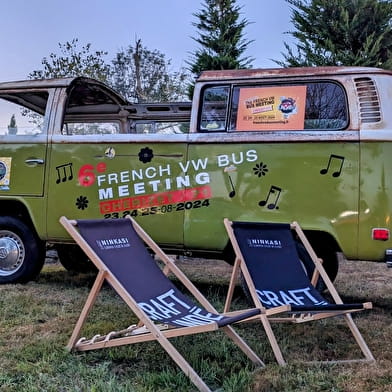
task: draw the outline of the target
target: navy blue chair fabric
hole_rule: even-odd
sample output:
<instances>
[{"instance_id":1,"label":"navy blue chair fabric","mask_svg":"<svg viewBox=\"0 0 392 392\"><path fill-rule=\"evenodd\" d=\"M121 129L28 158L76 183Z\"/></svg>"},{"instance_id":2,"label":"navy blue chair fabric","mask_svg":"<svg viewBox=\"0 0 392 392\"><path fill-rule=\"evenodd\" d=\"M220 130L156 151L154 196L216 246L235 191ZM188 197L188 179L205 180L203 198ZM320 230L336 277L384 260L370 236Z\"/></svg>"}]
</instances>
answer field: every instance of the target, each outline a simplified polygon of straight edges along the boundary
<instances>
[{"instance_id":1,"label":"navy blue chair fabric","mask_svg":"<svg viewBox=\"0 0 392 392\"><path fill-rule=\"evenodd\" d=\"M133 227L130 219L109 219L107 220L78 220L77 222L81 235L119 282L135 300L148 316L152 320L178 327L202 325L215 322L221 327L260 313L259 309L252 309L234 317L228 317L208 312L194 303L176 287L160 268Z\"/></svg>"},{"instance_id":2,"label":"navy blue chair fabric","mask_svg":"<svg viewBox=\"0 0 392 392\"><path fill-rule=\"evenodd\" d=\"M248 222L232 222L233 231L257 292L258 297L265 308L271 308L283 305L291 305L292 312L302 312L306 311L313 312L337 310L362 309L364 304L331 304L314 288L300 260L295 240L291 231L289 224Z\"/></svg>"}]
</instances>

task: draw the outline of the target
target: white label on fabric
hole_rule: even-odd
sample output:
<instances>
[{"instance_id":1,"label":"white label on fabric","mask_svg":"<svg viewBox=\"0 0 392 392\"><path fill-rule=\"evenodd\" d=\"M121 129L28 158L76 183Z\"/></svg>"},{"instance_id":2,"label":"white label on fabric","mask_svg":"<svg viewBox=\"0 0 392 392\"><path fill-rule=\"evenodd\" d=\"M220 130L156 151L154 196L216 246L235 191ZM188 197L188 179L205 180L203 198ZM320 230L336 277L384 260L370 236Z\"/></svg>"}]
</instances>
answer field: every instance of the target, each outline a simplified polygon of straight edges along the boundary
<instances>
[{"instance_id":1,"label":"white label on fabric","mask_svg":"<svg viewBox=\"0 0 392 392\"><path fill-rule=\"evenodd\" d=\"M271 306L294 305L304 305L308 303L309 299L313 305L325 305L328 303L325 301L320 301L315 298L310 292L311 288L306 286L306 288L290 290L285 291L281 290L276 292L268 290L256 290L258 296L260 300L264 305Z\"/></svg>"},{"instance_id":2,"label":"white label on fabric","mask_svg":"<svg viewBox=\"0 0 392 392\"><path fill-rule=\"evenodd\" d=\"M173 289L172 289L146 302L139 302L138 305L148 314L149 318L155 321L162 321L173 318L173 316L179 315L185 311L189 313L181 317L170 322L182 326L192 326L201 325L220 320L223 316L207 313L202 308L195 306L191 308L188 304L183 301L176 296Z\"/></svg>"}]
</instances>

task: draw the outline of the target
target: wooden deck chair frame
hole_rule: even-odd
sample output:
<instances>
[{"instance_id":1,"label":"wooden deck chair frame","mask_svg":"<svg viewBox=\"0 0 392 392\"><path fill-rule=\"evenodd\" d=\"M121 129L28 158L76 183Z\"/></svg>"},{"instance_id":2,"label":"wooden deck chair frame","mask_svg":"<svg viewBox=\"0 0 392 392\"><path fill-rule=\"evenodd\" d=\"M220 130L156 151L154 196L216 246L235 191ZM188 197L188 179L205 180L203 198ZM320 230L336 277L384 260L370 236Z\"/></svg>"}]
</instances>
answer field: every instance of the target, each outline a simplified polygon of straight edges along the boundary
<instances>
[{"instance_id":1,"label":"wooden deck chair frame","mask_svg":"<svg viewBox=\"0 0 392 392\"><path fill-rule=\"evenodd\" d=\"M220 329L240 348L253 363L261 367L265 366L259 357L235 331L230 325L220 327L215 323L205 325L170 328L158 325L153 322L111 272L79 233L76 220L69 220L63 216L59 220L71 236L95 265L98 270L98 274L75 326L67 346L68 350L84 351L118 346L150 341L157 341L200 391L211 391L207 385L174 346L169 340L169 338L214 331ZM80 338L81 330L105 280L107 281L126 303L139 320L139 324L120 331L113 331L103 336L97 335L90 339ZM128 216L136 232L145 243L164 264L164 271L166 275L171 271L202 306L209 312L219 314L210 303L200 292L186 276L141 227L135 220ZM239 312L233 312L234 315Z\"/></svg>"},{"instance_id":2,"label":"wooden deck chair frame","mask_svg":"<svg viewBox=\"0 0 392 392\"><path fill-rule=\"evenodd\" d=\"M351 313L366 309L372 309L372 302L363 303L363 309L341 310L327 312L298 314L290 313L291 308L290 304L285 308L281 306L274 308L265 308L257 296L255 284L251 277L232 227L233 222L225 218L224 223L236 256L229 285L228 292L224 308L224 312L229 312L235 287L237 283L240 271L241 272L249 290L252 299L255 305L261 309L261 314L252 319L260 319L270 343L277 361L281 365L285 365L286 363L271 326L271 322L277 322L300 323L338 316L343 316L353 336L365 358L360 359L328 361L310 361L313 363L327 363L356 362L373 362L375 359L367 345L358 328L351 317ZM293 229L304 246L315 266L314 272L310 283L315 287L318 278L321 277L333 299L336 304L344 304L331 280L322 265L322 260L318 258L301 228L297 222L292 222L289 227ZM277 318L276 313L281 313Z\"/></svg>"}]
</instances>

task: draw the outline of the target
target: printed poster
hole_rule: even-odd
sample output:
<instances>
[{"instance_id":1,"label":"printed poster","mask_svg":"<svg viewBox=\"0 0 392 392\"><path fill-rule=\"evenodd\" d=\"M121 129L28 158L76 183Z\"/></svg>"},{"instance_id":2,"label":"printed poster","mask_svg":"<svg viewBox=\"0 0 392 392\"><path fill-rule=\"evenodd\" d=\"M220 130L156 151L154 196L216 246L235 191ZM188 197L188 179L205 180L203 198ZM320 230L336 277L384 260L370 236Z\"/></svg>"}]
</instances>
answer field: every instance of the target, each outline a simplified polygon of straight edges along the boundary
<instances>
[{"instance_id":1,"label":"printed poster","mask_svg":"<svg viewBox=\"0 0 392 392\"><path fill-rule=\"evenodd\" d=\"M9 188L10 180L11 162L12 158L10 157L0 157L0 190L8 190Z\"/></svg>"},{"instance_id":2,"label":"printed poster","mask_svg":"<svg viewBox=\"0 0 392 392\"><path fill-rule=\"evenodd\" d=\"M273 87L241 88L239 96L236 130L241 131L274 130L304 130L304 124L306 97L306 86L277 86Z\"/></svg>"}]
</instances>

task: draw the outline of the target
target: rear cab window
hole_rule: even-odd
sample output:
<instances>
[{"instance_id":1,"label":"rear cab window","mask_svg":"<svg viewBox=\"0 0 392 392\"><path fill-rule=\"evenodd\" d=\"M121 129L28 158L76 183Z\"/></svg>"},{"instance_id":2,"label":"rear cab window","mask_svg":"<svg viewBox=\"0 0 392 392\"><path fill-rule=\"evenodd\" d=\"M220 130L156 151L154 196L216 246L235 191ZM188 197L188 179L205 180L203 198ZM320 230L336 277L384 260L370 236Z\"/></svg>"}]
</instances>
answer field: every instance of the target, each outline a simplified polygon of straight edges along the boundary
<instances>
[{"instance_id":1,"label":"rear cab window","mask_svg":"<svg viewBox=\"0 0 392 392\"><path fill-rule=\"evenodd\" d=\"M87 122L84 121L80 122L65 122L62 129L62 135L97 135L116 134L120 133L120 126L118 122Z\"/></svg>"},{"instance_id":2,"label":"rear cab window","mask_svg":"<svg viewBox=\"0 0 392 392\"><path fill-rule=\"evenodd\" d=\"M289 131L306 130L342 130L346 128L349 120L346 95L342 86L336 82L326 81L314 82L272 85L241 85L207 86L202 92L201 112L199 118L198 131L203 132L242 131L262 131L285 130Z\"/></svg>"},{"instance_id":3,"label":"rear cab window","mask_svg":"<svg viewBox=\"0 0 392 392\"><path fill-rule=\"evenodd\" d=\"M131 133L135 132L139 134L178 134L189 133L189 121L150 121L146 120L146 121L141 120L136 122L131 129Z\"/></svg>"}]
</instances>

